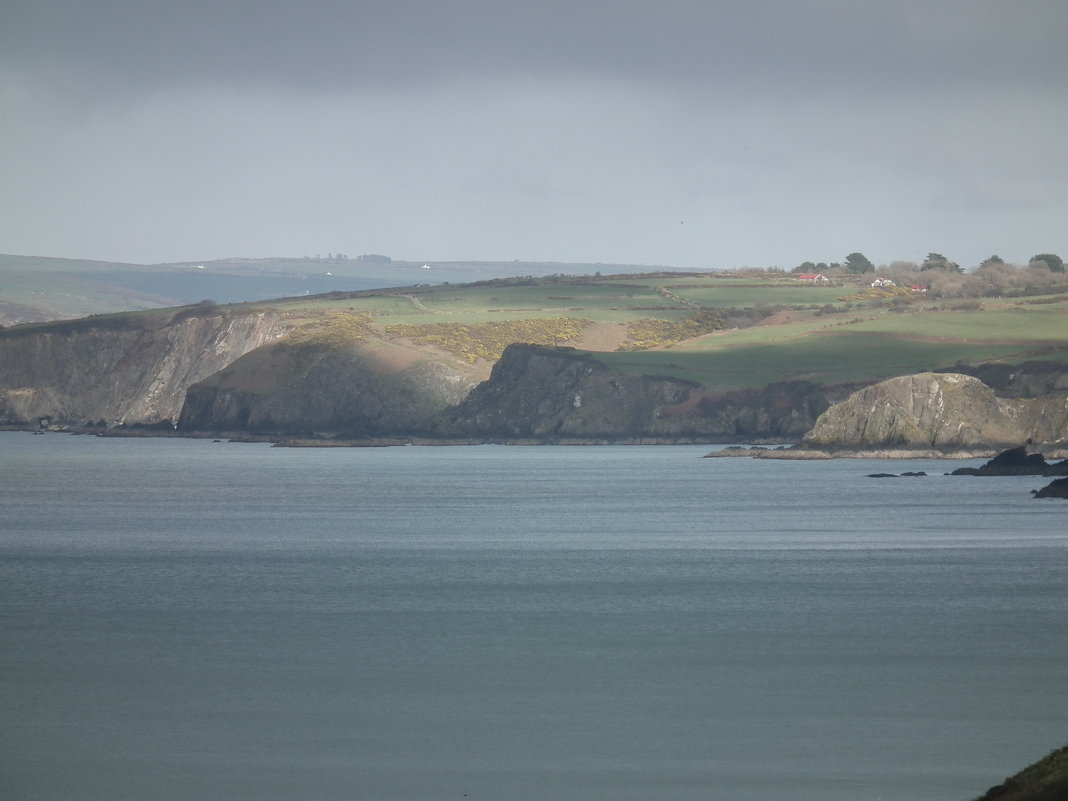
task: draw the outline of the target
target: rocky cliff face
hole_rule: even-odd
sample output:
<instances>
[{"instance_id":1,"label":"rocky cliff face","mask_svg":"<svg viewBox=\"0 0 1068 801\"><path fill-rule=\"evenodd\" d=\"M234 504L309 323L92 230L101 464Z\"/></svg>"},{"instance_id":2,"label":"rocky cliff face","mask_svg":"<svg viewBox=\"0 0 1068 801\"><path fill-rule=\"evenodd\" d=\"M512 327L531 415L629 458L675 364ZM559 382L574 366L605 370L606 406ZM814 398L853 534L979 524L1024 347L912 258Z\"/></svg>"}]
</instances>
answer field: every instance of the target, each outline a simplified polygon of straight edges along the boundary
<instances>
[{"instance_id":1,"label":"rocky cliff face","mask_svg":"<svg viewBox=\"0 0 1068 801\"><path fill-rule=\"evenodd\" d=\"M908 447L939 448L1000 447L1014 445L1029 439L1037 443L1062 444L1068 434L1068 398L1061 396L1032 399L997 398L992 388L973 377L954 373L923 373L887 380L858 391L820 416L812 430L804 437L803 445L820 448L855 448L874 449Z\"/></svg>"},{"instance_id":2,"label":"rocky cliff face","mask_svg":"<svg viewBox=\"0 0 1068 801\"><path fill-rule=\"evenodd\" d=\"M460 402L475 383L475 378L443 364L425 360L404 366L393 365L358 345L343 347L299 346L281 340L260 348L242 357L226 368L189 388L178 424L179 431L248 432L275 434L331 433L351 437L425 435L445 409Z\"/></svg>"},{"instance_id":3,"label":"rocky cliff face","mask_svg":"<svg viewBox=\"0 0 1068 801\"><path fill-rule=\"evenodd\" d=\"M150 424L177 420L188 386L217 371L245 353L263 344L274 335L276 317L268 313L231 314L208 307L169 311L147 315L83 320L0 331L0 425L36 425L41 418L50 418L57 424L78 425L105 420L109 425L139 423Z\"/></svg>"},{"instance_id":4,"label":"rocky cliff face","mask_svg":"<svg viewBox=\"0 0 1068 801\"><path fill-rule=\"evenodd\" d=\"M677 378L621 375L593 356L570 349L527 345L510 345L486 382L478 385L463 365L427 358L424 351L376 340L375 345L278 338L282 326L272 312L242 313L207 307L88 319L0 331L0 425L35 426L41 417L66 425L178 422L181 431L295 433L322 432L354 437L409 436L492 440L593 441L688 440L729 442L796 438L811 429L804 442L811 447L883 449L901 447L949 448L1007 446L1026 441L1064 445L1068 430L1068 397L1063 393L1042 398L998 397L990 387L967 375L930 373L887 381L842 399L852 388L785 382L758 390L718 393ZM1058 371L1031 367L1004 379L1014 391L1028 393L1061 381Z\"/></svg>"},{"instance_id":5,"label":"rocky cliff face","mask_svg":"<svg viewBox=\"0 0 1068 801\"><path fill-rule=\"evenodd\" d=\"M508 347L493 369L490 379L476 387L439 430L449 434L494 439L554 438L607 439L673 434L673 428L660 414L663 408L684 402L697 385L675 380L623 376L590 356L570 349L529 345L513 345Z\"/></svg>"},{"instance_id":6,"label":"rocky cliff face","mask_svg":"<svg viewBox=\"0 0 1068 801\"><path fill-rule=\"evenodd\" d=\"M858 384L819 385L804 381L790 381L772 384L760 389L750 389L725 393L702 393L696 404L698 419L695 423L703 431L720 439L773 439L796 440L811 429L820 415L833 404L842 401L858 388Z\"/></svg>"},{"instance_id":7,"label":"rocky cliff face","mask_svg":"<svg viewBox=\"0 0 1068 801\"><path fill-rule=\"evenodd\" d=\"M1055 395L1068 396L1068 365L1059 362L1047 361L1030 361L1017 364L987 364L962 368L958 372L975 377L992 388L999 397L1026 398L1035 398Z\"/></svg>"},{"instance_id":8,"label":"rocky cliff face","mask_svg":"<svg viewBox=\"0 0 1068 801\"><path fill-rule=\"evenodd\" d=\"M487 381L477 387L438 430L443 433L493 439L572 439L603 440L670 439L728 440L740 437L798 437L811 427L819 413L829 406L836 390L798 382L738 393L712 393L693 383L666 377L621 375L590 355L568 349L515 344L506 350Z\"/></svg>"}]
</instances>

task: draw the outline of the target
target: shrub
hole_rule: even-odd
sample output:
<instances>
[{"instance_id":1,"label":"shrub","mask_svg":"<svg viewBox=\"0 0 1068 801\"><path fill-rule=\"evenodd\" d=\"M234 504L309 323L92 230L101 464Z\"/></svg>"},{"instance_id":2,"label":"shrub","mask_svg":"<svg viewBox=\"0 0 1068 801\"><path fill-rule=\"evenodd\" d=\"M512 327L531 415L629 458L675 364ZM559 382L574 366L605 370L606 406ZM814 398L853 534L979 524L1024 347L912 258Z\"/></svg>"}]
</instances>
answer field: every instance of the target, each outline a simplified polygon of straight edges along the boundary
<instances>
[{"instance_id":1,"label":"shrub","mask_svg":"<svg viewBox=\"0 0 1068 801\"><path fill-rule=\"evenodd\" d=\"M629 323L627 327L627 338L619 350L644 350L657 347L666 347L682 341L726 328L723 313L716 310L703 310L677 321L649 318L645 318Z\"/></svg>"},{"instance_id":2,"label":"shrub","mask_svg":"<svg viewBox=\"0 0 1068 801\"><path fill-rule=\"evenodd\" d=\"M450 353L472 364L480 359L496 361L508 345L516 343L547 345L560 345L579 339L583 329L592 324L589 320L570 318L548 318L493 322L480 324L440 323L424 325L396 324L387 326L385 332L388 336L406 338L420 345L430 345Z\"/></svg>"}]
</instances>

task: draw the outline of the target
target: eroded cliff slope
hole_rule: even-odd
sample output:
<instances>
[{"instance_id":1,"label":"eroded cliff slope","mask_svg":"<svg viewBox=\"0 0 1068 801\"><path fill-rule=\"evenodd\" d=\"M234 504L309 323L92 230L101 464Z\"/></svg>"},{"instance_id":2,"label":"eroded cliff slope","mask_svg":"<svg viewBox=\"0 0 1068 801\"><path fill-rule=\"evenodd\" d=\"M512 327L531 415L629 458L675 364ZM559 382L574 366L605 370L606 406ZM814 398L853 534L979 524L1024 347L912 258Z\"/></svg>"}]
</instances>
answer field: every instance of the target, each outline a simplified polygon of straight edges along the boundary
<instances>
[{"instance_id":1,"label":"eroded cliff slope","mask_svg":"<svg viewBox=\"0 0 1068 801\"><path fill-rule=\"evenodd\" d=\"M234 313L207 306L130 315L101 317L0 331L0 425L35 426L43 418L61 425L82 425L103 420L109 425L177 421L188 386L225 367L240 356L270 340L277 332L277 316L269 312Z\"/></svg>"},{"instance_id":2,"label":"eroded cliff slope","mask_svg":"<svg viewBox=\"0 0 1068 801\"><path fill-rule=\"evenodd\" d=\"M446 409L460 402L476 382L476 378L454 366L428 359L398 360L360 342L344 346L301 345L283 339L252 351L226 368L189 388L178 425L179 431L250 432L269 434L302 434L327 433L356 438L382 436L426 435Z\"/></svg>"}]
</instances>

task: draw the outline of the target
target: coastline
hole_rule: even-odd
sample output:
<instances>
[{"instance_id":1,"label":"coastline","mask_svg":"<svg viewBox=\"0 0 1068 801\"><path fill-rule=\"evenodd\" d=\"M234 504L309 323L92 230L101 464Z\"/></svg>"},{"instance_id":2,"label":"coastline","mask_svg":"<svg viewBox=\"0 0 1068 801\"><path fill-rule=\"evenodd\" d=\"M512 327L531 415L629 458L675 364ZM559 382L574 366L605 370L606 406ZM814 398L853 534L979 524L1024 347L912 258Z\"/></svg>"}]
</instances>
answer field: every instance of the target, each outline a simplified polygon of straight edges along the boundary
<instances>
[{"instance_id":1,"label":"coastline","mask_svg":"<svg viewBox=\"0 0 1068 801\"><path fill-rule=\"evenodd\" d=\"M385 436L347 437L330 433L300 435L228 431L182 431L166 426L101 427L51 426L42 428L3 425L0 431L19 431L37 434L52 433L110 438L171 438L204 439L235 443L266 443L283 448L341 448L417 446L435 447L487 445L530 446L630 446L691 445L724 446L705 454L704 458L745 458L802 461L821 461L839 459L915 460L958 460L991 459L1013 444L975 445L964 448L910 447L874 448L813 448L790 442L767 443L760 441L744 444L704 437L669 437L659 436L583 437L492 438L413 436ZM1028 444L1028 450L1054 460L1068 459L1068 448L1050 443Z\"/></svg>"},{"instance_id":2,"label":"coastline","mask_svg":"<svg viewBox=\"0 0 1068 801\"><path fill-rule=\"evenodd\" d=\"M733 446L707 454L705 458L746 458L792 460L869 459L901 460L908 459L957 460L986 459L992 458L1010 446L999 445L949 449L929 448L905 448L853 449L849 448L817 449L793 446L772 448L761 446ZM1045 450L1039 447L1033 447L1034 452L1040 452L1048 459L1068 459L1068 449L1055 447Z\"/></svg>"}]
</instances>

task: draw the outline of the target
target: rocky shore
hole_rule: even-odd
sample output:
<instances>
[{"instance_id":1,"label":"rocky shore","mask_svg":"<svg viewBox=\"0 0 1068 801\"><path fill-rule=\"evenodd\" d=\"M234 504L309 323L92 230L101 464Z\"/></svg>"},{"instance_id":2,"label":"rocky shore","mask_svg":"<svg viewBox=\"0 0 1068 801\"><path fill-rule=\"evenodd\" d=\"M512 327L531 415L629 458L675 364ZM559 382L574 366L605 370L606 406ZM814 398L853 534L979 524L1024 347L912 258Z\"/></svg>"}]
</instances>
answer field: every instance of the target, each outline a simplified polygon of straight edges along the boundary
<instances>
[{"instance_id":1,"label":"rocky shore","mask_svg":"<svg viewBox=\"0 0 1068 801\"><path fill-rule=\"evenodd\" d=\"M998 452L998 448L990 447L958 448L910 448L906 447L861 449L847 448L821 449L801 446L782 446L773 448L761 446L732 446L722 450L710 452L705 458L725 458L736 457L788 460L867 459L941 459L966 460L993 457ZM1064 455L1068 458L1068 451L1063 451Z\"/></svg>"}]
</instances>

